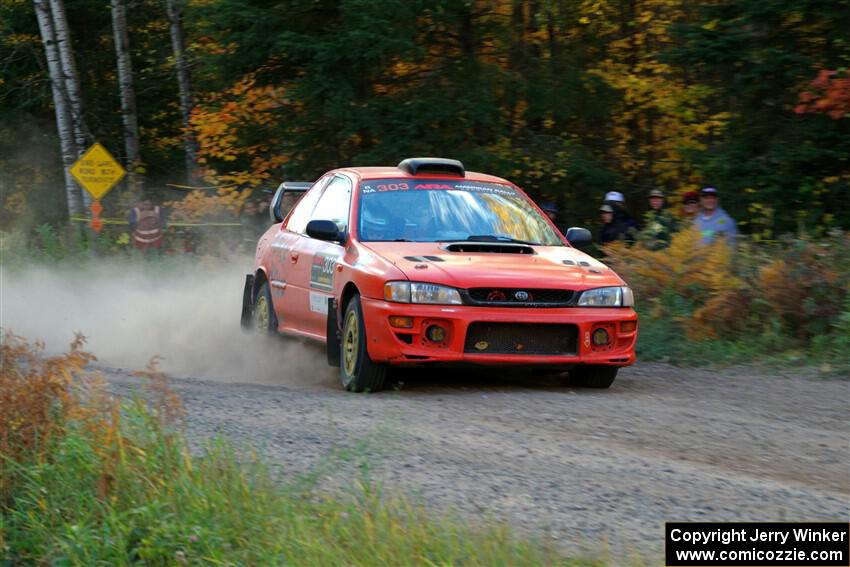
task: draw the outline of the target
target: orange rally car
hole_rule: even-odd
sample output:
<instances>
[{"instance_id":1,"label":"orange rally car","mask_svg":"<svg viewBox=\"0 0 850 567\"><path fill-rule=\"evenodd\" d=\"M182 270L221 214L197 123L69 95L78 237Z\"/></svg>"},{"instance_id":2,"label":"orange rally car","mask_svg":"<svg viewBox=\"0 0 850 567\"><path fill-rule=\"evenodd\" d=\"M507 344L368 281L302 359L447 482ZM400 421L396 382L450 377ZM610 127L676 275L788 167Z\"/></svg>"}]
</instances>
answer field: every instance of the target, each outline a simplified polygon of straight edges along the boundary
<instances>
[{"instance_id":1,"label":"orange rally car","mask_svg":"<svg viewBox=\"0 0 850 567\"><path fill-rule=\"evenodd\" d=\"M271 202L270 214L274 223L258 241L253 272L247 275L243 296L242 325L263 332L293 335L326 343L328 363L340 367L341 384L350 391L377 391L385 386L388 366L435 365L440 364L515 365L569 372L571 383L605 389L614 381L619 367L634 364L637 329L633 292L611 269L573 247L591 242L587 229L571 227L564 236L517 186L499 177L466 171L460 161L438 158L410 158L393 167L356 167L331 170L313 184L282 183ZM284 218L283 211L293 193L301 197Z\"/></svg>"}]
</instances>

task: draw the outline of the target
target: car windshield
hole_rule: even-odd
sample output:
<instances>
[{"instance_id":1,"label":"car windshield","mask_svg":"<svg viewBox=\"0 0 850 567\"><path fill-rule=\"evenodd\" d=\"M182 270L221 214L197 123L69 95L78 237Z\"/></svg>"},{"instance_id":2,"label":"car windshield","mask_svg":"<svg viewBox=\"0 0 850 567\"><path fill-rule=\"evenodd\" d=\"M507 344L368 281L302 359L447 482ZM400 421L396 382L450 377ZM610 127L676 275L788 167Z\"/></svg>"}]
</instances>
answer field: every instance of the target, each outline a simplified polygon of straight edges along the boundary
<instances>
[{"instance_id":1,"label":"car windshield","mask_svg":"<svg viewBox=\"0 0 850 567\"><path fill-rule=\"evenodd\" d=\"M558 246L563 244L557 233L521 192L508 185L462 180L380 179L361 181L358 236L361 241L397 241L430 242L459 241L514 242L537 245Z\"/></svg>"}]
</instances>

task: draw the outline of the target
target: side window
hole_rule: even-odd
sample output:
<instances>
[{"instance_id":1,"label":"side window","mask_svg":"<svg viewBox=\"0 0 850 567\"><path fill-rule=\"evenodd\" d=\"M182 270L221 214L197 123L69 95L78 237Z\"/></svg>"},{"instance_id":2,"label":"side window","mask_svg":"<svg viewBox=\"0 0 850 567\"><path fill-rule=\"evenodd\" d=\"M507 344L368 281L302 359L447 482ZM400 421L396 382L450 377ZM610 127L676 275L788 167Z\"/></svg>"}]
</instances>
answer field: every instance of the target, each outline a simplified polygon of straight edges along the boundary
<instances>
[{"instance_id":1,"label":"side window","mask_svg":"<svg viewBox=\"0 0 850 567\"><path fill-rule=\"evenodd\" d=\"M347 178L336 176L328 185L318 203L314 209L310 220L330 220L336 223L341 232L346 232L348 227L349 214L352 192L352 187L351 183Z\"/></svg>"},{"instance_id":2,"label":"side window","mask_svg":"<svg viewBox=\"0 0 850 567\"><path fill-rule=\"evenodd\" d=\"M311 214L322 192L323 187L327 184L328 179L325 178L318 181L297 203L287 223L286 227L288 231L304 234L307 224L311 217Z\"/></svg>"}]
</instances>

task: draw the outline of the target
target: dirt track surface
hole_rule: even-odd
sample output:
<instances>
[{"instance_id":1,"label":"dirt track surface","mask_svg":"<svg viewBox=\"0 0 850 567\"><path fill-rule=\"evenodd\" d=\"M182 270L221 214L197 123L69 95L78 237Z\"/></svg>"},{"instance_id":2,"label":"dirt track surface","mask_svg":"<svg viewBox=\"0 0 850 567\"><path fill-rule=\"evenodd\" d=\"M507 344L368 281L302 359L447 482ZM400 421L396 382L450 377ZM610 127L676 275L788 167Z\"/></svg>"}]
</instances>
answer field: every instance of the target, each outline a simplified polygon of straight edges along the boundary
<instances>
[{"instance_id":1,"label":"dirt track surface","mask_svg":"<svg viewBox=\"0 0 850 567\"><path fill-rule=\"evenodd\" d=\"M330 368L293 384L253 383L250 374L230 383L177 378L174 383L188 409L188 432L194 441L221 434L239 443L248 443L288 475L320 469L324 486L343 489L361 475L380 483L385 491L402 491L439 510L452 509L474 518L489 516L505 520L518 529L553 538L569 553L603 555L617 565L637 555L647 564L661 564L664 521L850 520L850 381L817 379L742 368L719 371L683 369L657 364L641 364L622 371L611 390L597 391L556 386L541 380L465 372L422 372L406 375L401 389L366 395L346 394L338 386ZM118 392L126 392L137 381L121 370L106 371ZM350 460L333 457L343 451Z\"/></svg>"}]
</instances>

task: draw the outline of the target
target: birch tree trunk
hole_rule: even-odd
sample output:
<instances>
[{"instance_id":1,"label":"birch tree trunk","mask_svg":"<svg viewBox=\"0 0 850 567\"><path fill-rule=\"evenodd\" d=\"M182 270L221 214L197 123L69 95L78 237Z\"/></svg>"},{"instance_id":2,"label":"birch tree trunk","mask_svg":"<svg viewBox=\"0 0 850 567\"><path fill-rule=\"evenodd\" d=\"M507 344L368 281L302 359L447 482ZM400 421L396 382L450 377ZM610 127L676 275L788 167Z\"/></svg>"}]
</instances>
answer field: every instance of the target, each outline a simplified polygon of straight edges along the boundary
<instances>
[{"instance_id":1,"label":"birch tree trunk","mask_svg":"<svg viewBox=\"0 0 850 567\"><path fill-rule=\"evenodd\" d=\"M79 76L76 65L71 42L71 38L64 7L63 0L49 0L57 48L62 70L64 88L66 93L77 157L78 159L87 149L86 130L83 119L83 108ZM91 198L87 191L81 189L82 199L87 208L91 202Z\"/></svg>"},{"instance_id":2,"label":"birch tree trunk","mask_svg":"<svg viewBox=\"0 0 850 567\"><path fill-rule=\"evenodd\" d=\"M125 149L130 190L134 198L139 196L141 192L141 181L137 169L141 164L139 145L138 120L137 115L127 28L125 0L111 0L111 10L114 36L124 132Z\"/></svg>"},{"instance_id":3,"label":"birch tree trunk","mask_svg":"<svg viewBox=\"0 0 850 567\"><path fill-rule=\"evenodd\" d=\"M166 0L166 6L170 27L170 31L179 91L180 104L183 123L183 135L184 141L187 183L192 184L196 177L197 164L196 160L197 152L197 144L190 127L190 119L193 102L188 61L185 52L185 42L182 22L183 8L181 0Z\"/></svg>"},{"instance_id":4,"label":"birch tree trunk","mask_svg":"<svg viewBox=\"0 0 850 567\"><path fill-rule=\"evenodd\" d=\"M65 192L69 215L76 216L83 214L83 206L79 189L69 170L78 157L78 153L73 133L73 128L61 61L58 50L53 22L50 10L45 0L33 0L41 37L44 45L55 110L56 119L65 179Z\"/></svg>"}]
</instances>

